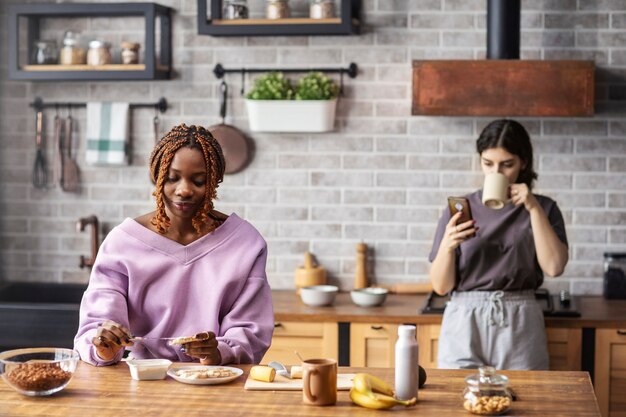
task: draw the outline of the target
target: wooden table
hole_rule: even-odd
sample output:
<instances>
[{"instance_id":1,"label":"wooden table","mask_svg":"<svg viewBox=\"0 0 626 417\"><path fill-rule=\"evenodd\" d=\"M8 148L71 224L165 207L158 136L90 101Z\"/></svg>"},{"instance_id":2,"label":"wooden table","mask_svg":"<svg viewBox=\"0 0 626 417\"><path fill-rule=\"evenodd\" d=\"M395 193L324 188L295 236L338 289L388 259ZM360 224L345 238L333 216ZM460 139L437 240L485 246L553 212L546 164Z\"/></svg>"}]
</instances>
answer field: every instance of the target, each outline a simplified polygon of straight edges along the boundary
<instances>
[{"instance_id":1,"label":"wooden table","mask_svg":"<svg viewBox=\"0 0 626 417\"><path fill-rule=\"evenodd\" d=\"M131 417L156 416L204 416L217 415L226 417L239 416L346 416L355 417L390 416L389 412L366 409L352 404L346 391L339 391L337 406L318 407L303 405L301 392L277 391L247 391L243 388L250 366L239 366L246 372L230 384L207 386L181 384L170 378L158 381L136 381L131 379L128 368L124 363L108 367L94 367L81 362L74 377L66 389L49 397L26 397L17 393L4 383L0 383L0 416L78 416L82 417L127 416ZM563 417L600 416L596 399L588 374L584 372L559 372L505 371L518 397L507 416ZM462 407L462 394L465 376L477 371L465 370L434 370L429 370L426 386L420 391L417 406L409 408L394 408L391 412L395 415L428 417L471 416ZM372 368L340 368L340 373L369 372L392 383L394 369Z\"/></svg>"}]
</instances>

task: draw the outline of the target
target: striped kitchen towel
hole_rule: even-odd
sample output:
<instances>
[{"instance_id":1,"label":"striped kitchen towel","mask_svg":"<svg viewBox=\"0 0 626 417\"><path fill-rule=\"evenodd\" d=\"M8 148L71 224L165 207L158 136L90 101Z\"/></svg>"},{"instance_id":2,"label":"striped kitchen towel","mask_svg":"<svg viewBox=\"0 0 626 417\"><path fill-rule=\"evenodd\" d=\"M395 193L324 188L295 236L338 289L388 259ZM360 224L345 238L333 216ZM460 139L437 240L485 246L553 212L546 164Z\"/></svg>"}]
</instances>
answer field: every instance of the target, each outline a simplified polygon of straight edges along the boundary
<instances>
[{"instance_id":1,"label":"striped kitchen towel","mask_svg":"<svg viewBox=\"0 0 626 417\"><path fill-rule=\"evenodd\" d=\"M86 128L87 136L86 163L90 165L127 165L129 161L129 103L119 102L89 102L87 105L87 124Z\"/></svg>"}]
</instances>

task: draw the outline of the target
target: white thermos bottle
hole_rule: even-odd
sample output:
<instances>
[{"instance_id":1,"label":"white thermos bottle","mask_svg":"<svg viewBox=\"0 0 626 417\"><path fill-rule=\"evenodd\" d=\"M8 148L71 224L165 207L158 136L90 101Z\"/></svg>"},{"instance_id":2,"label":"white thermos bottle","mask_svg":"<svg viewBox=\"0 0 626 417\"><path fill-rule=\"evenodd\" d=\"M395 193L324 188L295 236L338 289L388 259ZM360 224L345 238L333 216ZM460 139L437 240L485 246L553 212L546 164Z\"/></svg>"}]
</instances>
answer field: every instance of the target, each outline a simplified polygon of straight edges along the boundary
<instances>
[{"instance_id":1,"label":"white thermos bottle","mask_svg":"<svg viewBox=\"0 0 626 417\"><path fill-rule=\"evenodd\" d=\"M418 395L419 374L418 361L418 345L416 339L416 327L412 325L402 325L398 327L398 339L395 346L395 385L396 397L400 400L408 400Z\"/></svg>"}]
</instances>

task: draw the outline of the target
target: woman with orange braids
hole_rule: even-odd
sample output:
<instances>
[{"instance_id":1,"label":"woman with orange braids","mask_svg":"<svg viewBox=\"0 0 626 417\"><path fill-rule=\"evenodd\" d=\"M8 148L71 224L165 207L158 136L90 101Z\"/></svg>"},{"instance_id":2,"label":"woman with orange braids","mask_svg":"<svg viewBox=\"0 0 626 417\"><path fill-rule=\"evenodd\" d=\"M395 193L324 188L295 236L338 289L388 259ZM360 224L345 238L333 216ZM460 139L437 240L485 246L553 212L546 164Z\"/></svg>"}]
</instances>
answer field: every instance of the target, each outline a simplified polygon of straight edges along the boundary
<instances>
[{"instance_id":1,"label":"woman with orange braids","mask_svg":"<svg viewBox=\"0 0 626 417\"><path fill-rule=\"evenodd\" d=\"M225 163L221 148L210 132L201 127L181 125L173 128L155 147L150 158L150 175L155 186L156 210L134 219L127 219L113 229L102 243L91 274L89 285L81 303L79 328L74 342L82 360L98 366L113 364L121 360L126 346L135 358L165 358L175 361L191 361L198 358L203 364L258 363L270 345L274 322L270 290L265 273L267 250L265 241L255 228L235 214L226 215L213 209L217 188L223 179ZM172 347L165 338L191 336L205 331L208 337Z\"/></svg>"}]
</instances>

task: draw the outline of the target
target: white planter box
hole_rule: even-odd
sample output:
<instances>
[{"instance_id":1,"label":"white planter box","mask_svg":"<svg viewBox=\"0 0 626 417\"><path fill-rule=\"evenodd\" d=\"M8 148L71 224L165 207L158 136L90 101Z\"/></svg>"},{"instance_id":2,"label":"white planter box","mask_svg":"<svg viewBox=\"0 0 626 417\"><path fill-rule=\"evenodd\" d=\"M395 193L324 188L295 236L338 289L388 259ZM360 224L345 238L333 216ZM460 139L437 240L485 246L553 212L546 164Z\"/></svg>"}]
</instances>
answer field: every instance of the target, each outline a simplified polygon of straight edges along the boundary
<instances>
[{"instance_id":1,"label":"white planter box","mask_svg":"<svg viewBox=\"0 0 626 417\"><path fill-rule=\"evenodd\" d=\"M334 130L334 124L337 99L327 100L254 100L246 99L250 130L257 132L326 132Z\"/></svg>"}]
</instances>

